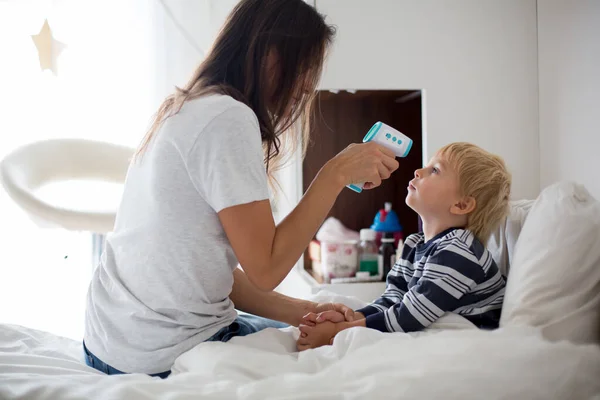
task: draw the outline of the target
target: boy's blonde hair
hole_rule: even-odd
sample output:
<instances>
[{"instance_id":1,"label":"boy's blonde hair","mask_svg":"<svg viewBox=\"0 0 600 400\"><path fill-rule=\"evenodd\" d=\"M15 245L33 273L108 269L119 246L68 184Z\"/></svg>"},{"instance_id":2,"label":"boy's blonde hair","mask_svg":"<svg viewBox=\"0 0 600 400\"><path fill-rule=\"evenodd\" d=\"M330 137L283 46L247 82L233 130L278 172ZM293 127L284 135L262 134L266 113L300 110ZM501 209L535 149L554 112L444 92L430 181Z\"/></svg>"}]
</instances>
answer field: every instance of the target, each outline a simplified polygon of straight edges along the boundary
<instances>
[{"instance_id":1,"label":"boy's blonde hair","mask_svg":"<svg viewBox=\"0 0 600 400\"><path fill-rule=\"evenodd\" d=\"M457 142L445 146L437 152L458 173L460 191L462 195L473 197L476 202L476 207L468 216L467 229L473 232L476 236L485 246L493 230L497 228L509 212L509 202L511 186L511 177L502 158L486 151L474 144L463 142Z\"/></svg>"}]
</instances>

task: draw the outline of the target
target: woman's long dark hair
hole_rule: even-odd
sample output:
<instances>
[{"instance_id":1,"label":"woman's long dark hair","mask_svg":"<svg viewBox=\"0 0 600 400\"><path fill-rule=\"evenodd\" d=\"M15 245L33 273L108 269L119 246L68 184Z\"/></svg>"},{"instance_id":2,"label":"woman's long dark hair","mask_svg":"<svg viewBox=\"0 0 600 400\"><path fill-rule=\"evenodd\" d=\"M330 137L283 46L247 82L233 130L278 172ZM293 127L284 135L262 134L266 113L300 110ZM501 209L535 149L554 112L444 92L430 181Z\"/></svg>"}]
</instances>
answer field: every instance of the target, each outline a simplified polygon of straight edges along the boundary
<instances>
[{"instance_id":1,"label":"woman's long dark hair","mask_svg":"<svg viewBox=\"0 0 600 400\"><path fill-rule=\"evenodd\" d=\"M292 150L301 144L304 155L308 141L310 112L327 50L335 34L335 29L325 23L324 18L312 7L301 0L242 0L231 12L216 39L212 48L186 85L166 98L155 115L151 126L139 147L137 156L143 153L164 121L179 111L185 102L210 93L219 93L229 95L249 106L257 114L265 155L265 164L269 177L285 160L280 151L283 137ZM271 52L277 62L275 72L266 70L267 58ZM273 88L269 94L267 88Z\"/></svg>"}]
</instances>

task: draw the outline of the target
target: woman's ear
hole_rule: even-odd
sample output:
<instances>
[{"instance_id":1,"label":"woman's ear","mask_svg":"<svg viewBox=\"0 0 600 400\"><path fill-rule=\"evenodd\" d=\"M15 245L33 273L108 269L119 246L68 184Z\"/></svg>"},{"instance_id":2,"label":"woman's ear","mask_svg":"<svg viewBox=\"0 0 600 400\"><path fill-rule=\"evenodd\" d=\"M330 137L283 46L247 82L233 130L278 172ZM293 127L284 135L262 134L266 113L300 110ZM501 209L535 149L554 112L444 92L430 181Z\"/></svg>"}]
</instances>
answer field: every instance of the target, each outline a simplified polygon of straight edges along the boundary
<instances>
[{"instance_id":1,"label":"woman's ear","mask_svg":"<svg viewBox=\"0 0 600 400\"><path fill-rule=\"evenodd\" d=\"M476 206L476 199L470 196L466 196L452 206L450 210L452 214L459 215L466 215L470 213L475 210Z\"/></svg>"}]
</instances>

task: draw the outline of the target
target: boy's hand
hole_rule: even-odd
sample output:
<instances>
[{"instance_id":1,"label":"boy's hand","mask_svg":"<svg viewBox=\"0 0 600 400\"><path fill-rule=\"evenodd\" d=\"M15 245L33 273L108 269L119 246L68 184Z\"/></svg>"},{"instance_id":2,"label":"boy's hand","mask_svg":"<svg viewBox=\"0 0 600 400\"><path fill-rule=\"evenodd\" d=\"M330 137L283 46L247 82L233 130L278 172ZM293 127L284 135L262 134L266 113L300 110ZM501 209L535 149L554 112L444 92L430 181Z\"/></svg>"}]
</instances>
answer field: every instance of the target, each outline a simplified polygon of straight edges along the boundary
<instances>
[{"instance_id":1,"label":"boy's hand","mask_svg":"<svg viewBox=\"0 0 600 400\"><path fill-rule=\"evenodd\" d=\"M297 342L297 350L300 351L320 347L326 345L330 345L338 331L336 324L328 321L326 321L314 326L300 325L299 327L301 334Z\"/></svg>"}]
</instances>

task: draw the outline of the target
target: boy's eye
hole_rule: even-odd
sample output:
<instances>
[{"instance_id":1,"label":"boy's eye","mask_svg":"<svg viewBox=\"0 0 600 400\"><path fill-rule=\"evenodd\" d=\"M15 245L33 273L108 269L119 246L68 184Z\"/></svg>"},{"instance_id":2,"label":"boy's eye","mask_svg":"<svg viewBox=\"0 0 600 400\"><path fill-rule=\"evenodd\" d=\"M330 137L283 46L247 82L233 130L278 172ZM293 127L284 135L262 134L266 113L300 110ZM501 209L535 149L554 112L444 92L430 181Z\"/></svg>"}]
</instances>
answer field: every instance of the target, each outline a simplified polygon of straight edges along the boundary
<instances>
[{"instance_id":1,"label":"boy's eye","mask_svg":"<svg viewBox=\"0 0 600 400\"><path fill-rule=\"evenodd\" d=\"M432 167L432 172L436 174L440 171L435 167Z\"/></svg>"}]
</instances>

